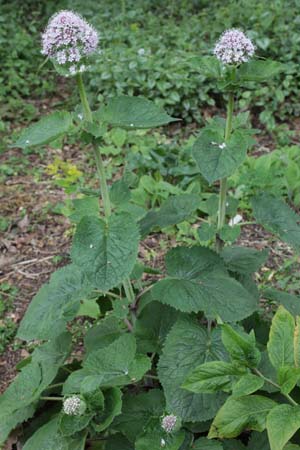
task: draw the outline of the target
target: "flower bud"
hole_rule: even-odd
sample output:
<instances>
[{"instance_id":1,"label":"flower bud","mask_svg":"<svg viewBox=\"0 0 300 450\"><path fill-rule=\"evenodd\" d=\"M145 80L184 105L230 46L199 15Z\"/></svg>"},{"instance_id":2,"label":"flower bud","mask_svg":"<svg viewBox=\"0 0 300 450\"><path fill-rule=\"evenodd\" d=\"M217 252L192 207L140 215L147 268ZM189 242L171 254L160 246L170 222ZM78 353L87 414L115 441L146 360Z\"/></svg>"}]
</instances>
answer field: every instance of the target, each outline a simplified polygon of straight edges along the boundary
<instances>
[{"instance_id":1,"label":"flower bud","mask_svg":"<svg viewBox=\"0 0 300 450\"><path fill-rule=\"evenodd\" d=\"M63 404L63 411L66 415L75 416L81 415L85 412L86 408L86 405L84 401L78 396L75 395L68 398L64 399Z\"/></svg>"},{"instance_id":2,"label":"flower bud","mask_svg":"<svg viewBox=\"0 0 300 450\"><path fill-rule=\"evenodd\" d=\"M177 417L174 415L166 415L162 420L161 426L166 433L170 433L175 430L177 423Z\"/></svg>"}]
</instances>

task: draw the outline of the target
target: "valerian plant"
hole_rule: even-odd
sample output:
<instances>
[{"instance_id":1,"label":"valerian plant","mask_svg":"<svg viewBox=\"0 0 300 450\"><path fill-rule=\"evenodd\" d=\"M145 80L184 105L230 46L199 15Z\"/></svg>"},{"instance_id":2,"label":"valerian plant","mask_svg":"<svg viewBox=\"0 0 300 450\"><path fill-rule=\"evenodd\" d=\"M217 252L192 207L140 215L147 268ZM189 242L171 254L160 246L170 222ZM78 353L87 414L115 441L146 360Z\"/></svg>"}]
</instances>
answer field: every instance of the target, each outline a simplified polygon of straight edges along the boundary
<instances>
[{"instance_id":1,"label":"valerian plant","mask_svg":"<svg viewBox=\"0 0 300 450\"><path fill-rule=\"evenodd\" d=\"M122 96L111 100L94 112L90 107L83 83L83 71L88 70L89 58L97 50L98 34L86 21L73 12L62 11L51 19L43 36L43 52L54 64L59 73L75 80L81 102L81 109L75 112L61 111L52 113L23 131L14 146L24 148L44 145L69 134L78 135L94 155L101 189L101 209L96 195L77 198L73 219L76 229L71 250L71 264L55 272L33 299L19 327L18 338L36 344L31 356L19 364L20 373L0 398L0 440L2 444L18 425L23 424L23 431L20 435L24 450L62 449L67 450L99 449L106 450L179 450L296 449L300 447L287 443L300 426L297 398L299 374L299 319L292 316L300 311L292 296L272 290L264 292L264 296L282 304L273 320L268 343L265 335L270 324L261 321L259 313L259 293L252 276L266 260L267 253L250 248L227 245L235 236L227 220L236 213L227 192L227 180L243 162L253 140L246 113L234 115L234 101L245 84L266 81L282 68L277 62L254 59L254 45L240 30L230 30L222 36L215 49L215 56L202 57L198 62L199 69L214 78L228 99L227 118L213 118L200 133L192 151L200 174L210 183L218 182L220 186L219 200L209 196L204 203L208 216L206 231L200 226L199 236L207 235L212 247L198 245L173 248L167 253L165 261L166 272L155 282L142 280L143 273L149 269L137 260L139 241L153 230L181 222L203 206L204 199L193 193L170 197L160 208L144 212L131 202L130 177L125 176L108 187L101 149L104 133L111 128L137 129L158 127L175 120L145 98ZM279 199L264 194L252 200L256 219L297 248L300 244L298 217ZM80 360L71 357L72 343L70 323L79 316L87 316L96 321L84 335L84 348Z\"/></svg>"}]
</instances>

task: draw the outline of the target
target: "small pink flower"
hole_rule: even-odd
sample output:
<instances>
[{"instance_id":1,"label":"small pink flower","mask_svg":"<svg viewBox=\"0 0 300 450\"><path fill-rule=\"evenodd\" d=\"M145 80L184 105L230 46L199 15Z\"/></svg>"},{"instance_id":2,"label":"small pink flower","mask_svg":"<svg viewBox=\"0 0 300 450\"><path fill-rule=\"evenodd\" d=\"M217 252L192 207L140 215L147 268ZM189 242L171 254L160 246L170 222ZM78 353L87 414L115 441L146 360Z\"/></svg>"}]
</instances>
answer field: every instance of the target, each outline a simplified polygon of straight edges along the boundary
<instances>
[{"instance_id":1,"label":"small pink flower","mask_svg":"<svg viewBox=\"0 0 300 450\"><path fill-rule=\"evenodd\" d=\"M224 32L221 36L214 49L214 55L224 64L239 64L247 61L254 55L255 49L254 45L248 37L241 31L237 29L232 29Z\"/></svg>"},{"instance_id":2,"label":"small pink flower","mask_svg":"<svg viewBox=\"0 0 300 450\"><path fill-rule=\"evenodd\" d=\"M174 415L166 415L162 420L161 426L166 433L171 433L174 429L176 425L177 421L177 417Z\"/></svg>"},{"instance_id":3,"label":"small pink flower","mask_svg":"<svg viewBox=\"0 0 300 450\"><path fill-rule=\"evenodd\" d=\"M48 56L55 62L66 69L72 75L82 71L86 57L96 50L99 40L97 31L85 20L77 14L71 11L62 11L52 16L42 36L42 54Z\"/></svg>"}]
</instances>

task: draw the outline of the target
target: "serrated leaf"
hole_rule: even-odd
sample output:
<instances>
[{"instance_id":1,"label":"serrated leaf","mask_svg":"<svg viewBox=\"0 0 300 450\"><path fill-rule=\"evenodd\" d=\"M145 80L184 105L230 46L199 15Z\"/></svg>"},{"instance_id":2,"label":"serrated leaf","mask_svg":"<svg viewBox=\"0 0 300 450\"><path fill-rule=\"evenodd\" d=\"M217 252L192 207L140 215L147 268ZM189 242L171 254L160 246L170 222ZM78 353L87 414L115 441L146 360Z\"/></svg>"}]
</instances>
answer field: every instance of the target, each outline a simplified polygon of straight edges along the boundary
<instances>
[{"instance_id":1,"label":"serrated leaf","mask_svg":"<svg viewBox=\"0 0 300 450\"><path fill-rule=\"evenodd\" d=\"M221 390L226 391L230 389L232 382L232 376L242 376L245 372L245 367L240 367L234 364L223 361L211 361L198 366L192 370L183 384L182 387L192 392L199 393L213 393Z\"/></svg>"},{"instance_id":2,"label":"serrated leaf","mask_svg":"<svg viewBox=\"0 0 300 450\"><path fill-rule=\"evenodd\" d=\"M73 210L69 216L69 219L73 222L77 224L78 224L83 217L89 215L93 215L97 217L99 216L99 197L86 196L83 198L79 198L72 201Z\"/></svg>"},{"instance_id":3,"label":"serrated leaf","mask_svg":"<svg viewBox=\"0 0 300 450\"><path fill-rule=\"evenodd\" d=\"M261 352L257 349L256 344L255 336L253 332L248 334L241 330L236 330L227 324L222 324L222 341L226 349L230 355L233 360L238 362L249 367L257 367L261 359Z\"/></svg>"},{"instance_id":4,"label":"serrated leaf","mask_svg":"<svg viewBox=\"0 0 300 450\"><path fill-rule=\"evenodd\" d=\"M137 255L139 239L138 229L136 224L129 214L122 213L120 214L111 214L107 224L104 220L91 216L87 216L82 219L78 226L74 238L71 253L74 264L81 268L93 285L102 291L107 291L121 283L131 272L134 266Z\"/></svg>"},{"instance_id":5,"label":"serrated leaf","mask_svg":"<svg viewBox=\"0 0 300 450\"><path fill-rule=\"evenodd\" d=\"M202 75L208 78L219 78L221 75L221 65L219 61L216 57L212 56L196 56L198 57L193 57L188 60L189 63L191 67Z\"/></svg>"},{"instance_id":6,"label":"serrated leaf","mask_svg":"<svg viewBox=\"0 0 300 450\"><path fill-rule=\"evenodd\" d=\"M285 242L293 246L296 250L300 250L300 225L299 227L300 218L285 202L280 199L276 198L269 194L265 194L254 198L252 200L253 213L258 223L264 226L268 230L278 235Z\"/></svg>"},{"instance_id":7,"label":"serrated leaf","mask_svg":"<svg viewBox=\"0 0 300 450\"><path fill-rule=\"evenodd\" d=\"M75 265L69 265L51 274L50 282L42 286L38 293L31 302L21 322L17 335L18 338L26 340L46 339L50 339L62 333L66 328L66 324L76 316L80 305L80 301L85 298L91 290L91 286L87 281L83 273Z\"/></svg>"},{"instance_id":8,"label":"serrated leaf","mask_svg":"<svg viewBox=\"0 0 300 450\"><path fill-rule=\"evenodd\" d=\"M131 442L135 442L136 438L146 430L147 426L151 424L153 420L158 421L163 414L165 409L165 399L162 391L158 389L153 389L148 392L135 395L129 393L124 397L123 402L122 414L117 417L114 421L113 426L114 429L123 433Z\"/></svg>"},{"instance_id":9,"label":"serrated leaf","mask_svg":"<svg viewBox=\"0 0 300 450\"><path fill-rule=\"evenodd\" d=\"M240 131L233 132L229 140L225 143L224 140L224 131L222 127L217 131L208 126L201 131L200 135L193 145L192 154L202 175L211 184L216 181L225 177L232 175L238 167L242 164L246 157L249 144L249 139Z\"/></svg>"},{"instance_id":10,"label":"serrated leaf","mask_svg":"<svg viewBox=\"0 0 300 450\"><path fill-rule=\"evenodd\" d=\"M224 448L224 450L246 450L246 446L239 440L228 440L226 439L222 444ZM255 450L257 450L256 448Z\"/></svg>"},{"instance_id":11,"label":"serrated leaf","mask_svg":"<svg viewBox=\"0 0 300 450\"><path fill-rule=\"evenodd\" d=\"M20 409L12 413L4 414L0 413L0 445L4 444L8 437L11 431L15 429L18 424L26 422L30 418L34 415L35 409L34 405L30 405ZM1 399L0 402L1 404Z\"/></svg>"},{"instance_id":12,"label":"serrated leaf","mask_svg":"<svg viewBox=\"0 0 300 450\"><path fill-rule=\"evenodd\" d=\"M84 450L85 446L86 437L86 433L79 434L75 437L65 437L60 434L59 429L59 417L57 416L51 420L36 431L26 442L22 450L47 450L51 449L60 450Z\"/></svg>"},{"instance_id":13,"label":"serrated leaf","mask_svg":"<svg viewBox=\"0 0 300 450\"><path fill-rule=\"evenodd\" d=\"M71 345L71 336L68 332L59 336L55 340L46 343L36 348L32 354L32 359L30 363L26 365L0 398L0 421L10 414L14 414L17 411L25 408L38 400L41 394L54 379L60 367L63 363L68 355Z\"/></svg>"},{"instance_id":14,"label":"serrated leaf","mask_svg":"<svg viewBox=\"0 0 300 450\"><path fill-rule=\"evenodd\" d=\"M30 147L38 145L44 145L49 143L55 140L61 136L69 132L72 126L72 117L70 113L64 111L60 112L55 112L49 115L44 117L29 127L23 130L19 138L12 146L17 147L24 149Z\"/></svg>"},{"instance_id":15,"label":"serrated leaf","mask_svg":"<svg viewBox=\"0 0 300 450\"><path fill-rule=\"evenodd\" d=\"M121 206L129 202L131 195L130 189L123 179L122 179L115 181L112 185L109 192L111 202L115 205L117 206Z\"/></svg>"},{"instance_id":16,"label":"serrated leaf","mask_svg":"<svg viewBox=\"0 0 300 450\"><path fill-rule=\"evenodd\" d=\"M181 313L170 307L157 302L151 302L144 307L142 311L138 316L134 326L134 333L137 340L138 350L143 353L156 353L161 351L162 345L169 331Z\"/></svg>"},{"instance_id":17,"label":"serrated leaf","mask_svg":"<svg viewBox=\"0 0 300 450\"><path fill-rule=\"evenodd\" d=\"M239 435L244 429L259 431L263 431L266 426L266 418L271 409L277 405L274 401L262 396L256 395L252 395L250 396L243 396L238 398L234 397L230 397L221 408L218 412L211 426L208 438L233 438Z\"/></svg>"},{"instance_id":18,"label":"serrated leaf","mask_svg":"<svg viewBox=\"0 0 300 450\"><path fill-rule=\"evenodd\" d=\"M223 448L222 443L215 440L211 440L206 438L207 437L203 437L196 440L193 445L193 450L223 450Z\"/></svg>"},{"instance_id":19,"label":"serrated leaf","mask_svg":"<svg viewBox=\"0 0 300 450\"><path fill-rule=\"evenodd\" d=\"M64 436L71 436L82 430L86 428L90 422L93 416L93 414L78 415L78 416L74 415L70 415L62 414L60 418L59 425L59 429L60 433Z\"/></svg>"},{"instance_id":20,"label":"serrated leaf","mask_svg":"<svg viewBox=\"0 0 300 450\"><path fill-rule=\"evenodd\" d=\"M221 342L221 338L219 330L213 330L211 336L208 335L206 330L191 318L181 318L175 324L166 339L163 351L159 361L158 370L159 379L164 389L167 405L167 409L185 421L204 421L212 418L224 400L225 396L221 393L213 394L195 394L181 388L182 384L190 372L201 363L213 360L221 360L225 358L225 350Z\"/></svg>"},{"instance_id":21,"label":"serrated leaf","mask_svg":"<svg viewBox=\"0 0 300 450\"><path fill-rule=\"evenodd\" d=\"M98 349L104 348L109 345L121 336L122 332L119 322L114 316L108 316L99 322L99 323L88 330L85 337L84 342L85 347L88 353Z\"/></svg>"},{"instance_id":22,"label":"serrated leaf","mask_svg":"<svg viewBox=\"0 0 300 450\"><path fill-rule=\"evenodd\" d=\"M110 426L114 419L116 417L121 414L122 406L122 393L120 389L115 387L111 387L104 391L104 396L105 400L104 411L94 417L92 425L95 431L98 433L102 432Z\"/></svg>"},{"instance_id":23,"label":"serrated leaf","mask_svg":"<svg viewBox=\"0 0 300 450\"><path fill-rule=\"evenodd\" d=\"M215 224L203 223L198 229L198 236L200 240L201 241L206 242L215 239L216 234L217 232L217 228Z\"/></svg>"},{"instance_id":24,"label":"serrated leaf","mask_svg":"<svg viewBox=\"0 0 300 450\"><path fill-rule=\"evenodd\" d=\"M113 435L109 436L106 442L105 450L121 450L119 449L126 450L134 450L134 449L133 445L121 434L120 433Z\"/></svg>"},{"instance_id":25,"label":"serrated leaf","mask_svg":"<svg viewBox=\"0 0 300 450\"><path fill-rule=\"evenodd\" d=\"M162 228L180 223L189 217L199 206L199 196L195 194L183 194L175 196L171 196L165 201L164 201L159 209L150 210L141 220L139 224L142 236L146 236L153 228L157 227Z\"/></svg>"},{"instance_id":26,"label":"serrated leaf","mask_svg":"<svg viewBox=\"0 0 300 450\"><path fill-rule=\"evenodd\" d=\"M158 127L178 120L170 116L163 110L150 101L143 97L120 96L116 98L111 99L108 104L103 106L96 112L94 114L95 119L109 124L113 127L125 128L126 129L145 129Z\"/></svg>"},{"instance_id":27,"label":"serrated leaf","mask_svg":"<svg viewBox=\"0 0 300 450\"><path fill-rule=\"evenodd\" d=\"M272 321L270 330L269 341L267 345L269 358L273 366L277 369L283 366L294 366L294 342L295 322L293 316L282 306L280 306L277 311Z\"/></svg>"},{"instance_id":28,"label":"serrated leaf","mask_svg":"<svg viewBox=\"0 0 300 450\"><path fill-rule=\"evenodd\" d=\"M298 368L300 367L300 318L298 315L296 318L296 324L294 332L294 363L297 369Z\"/></svg>"},{"instance_id":29,"label":"serrated leaf","mask_svg":"<svg viewBox=\"0 0 300 450\"><path fill-rule=\"evenodd\" d=\"M268 251L265 250L261 251L252 248L244 247L233 246L231 247L225 247L222 252L221 256L224 260L228 269L231 271L236 272L242 274L250 274L258 271L261 266L265 263L268 256Z\"/></svg>"},{"instance_id":30,"label":"serrated leaf","mask_svg":"<svg viewBox=\"0 0 300 450\"><path fill-rule=\"evenodd\" d=\"M268 437L266 431L265 431L261 433L257 432L252 433L248 443L247 450L270 450L270 447Z\"/></svg>"},{"instance_id":31,"label":"serrated leaf","mask_svg":"<svg viewBox=\"0 0 300 450\"><path fill-rule=\"evenodd\" d=\"M300 297L293 294L291 294L271 288L272 289L267 289L263 291L263 295L265 299L266 298L284 306L292 315L297 316L295 315L300 315Z\"/></svg>"},{"instance_id":32,"label":"serrated leaf","mask_svg":"<svg viewBox=\"0 0 300 450\"><path fill-rule=\"evenodd\" d=\"M135 450L161 450L162 448L166 450L180 450L180 447L184 440L185 436L184 431L180 431L176 433L167 435L162 432L163 431L153 430L138 438L135 444Z\"/></svg>"},{"instance_id":33,"label":"serrated leaf","mask_svg":"<svg viewBox=\"0 0 300 450\"><path fill-rule=\"evenodd\" d=\"M241 377L233 386L232 391L232 395L238 397L251 394L262 388L264 384L264 380L261 378L253 374L248 373L248 374L241 376Z\"/></svg>"},{"instance_id":34,"label":"serrated leaf","mask_svg":"<svg viewBox=\"0 0 300 450\"><path fill-rule=\"evenodd\" d=\"M271 450L282 450L284 447L300 427L300 407L284 404L282 405L278 405L272 409L268 415L267 420L267 429Z\"/></svg>"},{"instance_id":35,"label":"serrated leaf","mask_svg":"<svg viewBox=\"0 0 300 450\"><path fill-rule=\"evenodd\" d=\"M253 60L243 64L239 67L237 72L239 80L248 82L249 81L264 82L277 75L284 70L284 65L280 62L269 60Z\"/></svg>"},{"instance_id":36,"label":"serrated leaf","mask_svg":"<svg viewBox=\"0 0 300 450\"><path fill-rule=\"evenodd\" d=\"M180 247L170 250L166 257L166 265L168 277L156 283L151 292L153 299L169 305L183 312L196 312L203 311L208 316L213 318L219 316L225 321L238 321L252 314L257 308L257 299L250 294L244 287L228 274L223 265L221 258L209 249L202 247L193 247L191 248Z\"/></svg>"}]
</instances>

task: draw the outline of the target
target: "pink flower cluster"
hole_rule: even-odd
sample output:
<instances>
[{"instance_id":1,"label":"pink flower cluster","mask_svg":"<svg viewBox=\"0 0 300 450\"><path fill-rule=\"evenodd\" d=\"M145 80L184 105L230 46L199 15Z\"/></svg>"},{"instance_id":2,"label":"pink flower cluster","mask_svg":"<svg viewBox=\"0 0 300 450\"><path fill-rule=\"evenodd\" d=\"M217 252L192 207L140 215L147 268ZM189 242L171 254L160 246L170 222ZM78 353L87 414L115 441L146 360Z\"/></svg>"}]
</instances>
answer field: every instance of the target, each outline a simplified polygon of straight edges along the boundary
<instances>
[{"instance_id":1,"label":"pink flower cluster","mask_svg":"<svg viewBox=\"0 0 300 450\"><path fill-rule=\"evenodd\" d=\"M224 64L240 64L247 61L254 55L255 49L254 45L248 37L241 31L237 29L232 29L224 32L217 43L214 49L214 55Z\"/></svg>"},{"instance_id":2,"label":"pink flower cluster","mask_svg":"<svg viewBox=\"0 0 300 450\"><path fill-rule=\"evenodd\" d=\"M99 40L97 31L85 20L77 14L71 11L60 11L51 18L42 36L42 53L54 60L54 62L66 69L68 74L72 75L85 70L85 58L96 50Z\"/></svg>"},{"instance_id":3,"label":"pink flower cluster","mask_svg":"<svg viewBox=\"0 0 300 450\"><path fill-rule=\"evenodd\" d=\"M168 415L163 418L161 425L163 429L166 433L171 433L174 429L176 425L177 421L177 417L174 415Z\"/></svg>"}]
</instances>

